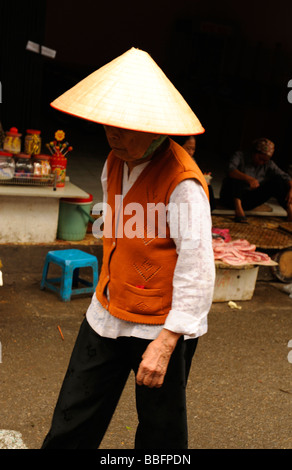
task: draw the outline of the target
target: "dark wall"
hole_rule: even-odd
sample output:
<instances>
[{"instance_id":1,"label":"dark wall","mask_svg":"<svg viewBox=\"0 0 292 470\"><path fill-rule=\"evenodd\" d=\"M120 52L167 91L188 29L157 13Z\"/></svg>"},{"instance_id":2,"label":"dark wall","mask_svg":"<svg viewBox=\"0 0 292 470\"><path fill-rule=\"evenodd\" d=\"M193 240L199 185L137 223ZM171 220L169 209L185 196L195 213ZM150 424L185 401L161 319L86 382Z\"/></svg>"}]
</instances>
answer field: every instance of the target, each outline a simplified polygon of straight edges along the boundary
<instances>
[{"instance_id":1,"label":"dark wall","mask_svg":"<svg viewBox=\"0 0 292 470\"><path fill-rule=\"evenodd\" d=\"M6 129L11 125L31 127L39 127L55 116L49 106L51 101L93 71L134 46L149 52L186 99L206 128L206 134L199 139L199 147L205 154L217 154L224 162L232 151L241 146L246 146L252 138L264 135L276 142L276 160L286 169L291 161L291 142L292 106L287 99L288 90L287 85L292 76L292 29L290 25L292 14L292 1L248 0L243 1L227 0L183 0L173 3L165 0L142 2L126 0L122 2L102 2L98 0L47 0L19 2L16 9L11 2L1 0L0 6L1 62L0 79L3 85L3 103L0 107L0 116ZM24 50L28 39L39 42L57 51L56 60L44 58Z\"/></svg>"},{"instance_id":2,"label":"dark wall","mask_svg":"<svg viewBox=\"0 0 292 470\"><path fill-rule=\"evenodd\" d=\"M173 19L176 14L177 6L173 3L170 9L170 2L165 0L141 2L128 0L122 1L113 1L85 0L81 2L68 0L48 0L47 5L47 16L46 39L48 45L57 49L59 61L97 68L118 56L132 47L136 47L146 50L153 55L155 60L163 60Z\"/></svg>"},{"instance_id":3,"label":"dark wall","mask_svg":"<svg viewBox=\"0 0 292 470\"><path fill-rule=\"evenodd\" d=\"M277 142L275 158L282 167L288 168L292 151L290 133L292 118L292 106L287 99L287 84L292 75L292 30L290 22L292 15L292 2L285 0L247 0L243 1L227 0L183 0L170 5L169 1L126 2L104 2L85 0L80 4L75 2L54 0L48 2L46 40L49 45L57 49L59 61L67 64L67 70L74 70L74 64L84 70L84 76L134 46L148 51L187 100L206 128L206 134L200 138L200 148L206 152L219 154L224 162L235 148L247 146L253 138L264 135Z\"/></svg>"},{"instance_id":4,"label":"dark wall","mask_svg":"<svg viewBox=\"0 0 292 470\"><path fill-rule=\"evenodd\" d=\"M292 73L292 31L288 21L292 11L292 3L283 1L248 1L242 2L226 1L218 2L210 0L206 2L193 2L187 10L182 8L173 24L172 35L170 42L168 62L176 63L176 71L175 81L179 89L183 90L187 100L194 108L206 128L206 133L200 140L200 144L209 151L218 154L224 162L236 148L248 146L251 140L259 136L266 136L276 142L276 151L275 158L286 170L292 161L291 134L292 108L287 99L288 90L287 85Z\"/></svg>"},{"instance_id":5,"label":"dark wall","mask_svg":"<svg viewBox=\"0 0 292 470\"><path fill-rule=\"evenodd\" d=\"M39 126L41 109L40 104L42 95L43 57L26 50L28 40L41 44L44 42L46 2L38 0L28 0L16 3L6 0L0 0L0 79L2 86L2 104L0 104L0 118L6 130L15 125L21 130Z\"/></svg>"}]
</instances>

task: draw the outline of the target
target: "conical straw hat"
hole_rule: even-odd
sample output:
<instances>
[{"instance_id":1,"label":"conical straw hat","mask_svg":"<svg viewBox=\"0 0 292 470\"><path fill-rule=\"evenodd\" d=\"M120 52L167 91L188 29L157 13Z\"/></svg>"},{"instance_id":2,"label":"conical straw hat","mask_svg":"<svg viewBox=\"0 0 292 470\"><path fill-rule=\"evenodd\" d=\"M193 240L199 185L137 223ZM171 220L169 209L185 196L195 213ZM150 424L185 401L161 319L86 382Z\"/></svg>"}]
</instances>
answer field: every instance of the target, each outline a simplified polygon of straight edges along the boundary
<instances>
[{"instance_id":1,"label":"conical straw hat","mask_svg":"<svg viewBox=\"0 0 292 470\"><path fill-rule=\"evenodd\" d=\"M72 115L101 124L139 131L149 132L167 135L188 135L204 133L204 129L194 113L181 95L147 52L131 47L128 51L93 73L55 100L51 105L54 108Z\"/></svg>"}]
</instances>

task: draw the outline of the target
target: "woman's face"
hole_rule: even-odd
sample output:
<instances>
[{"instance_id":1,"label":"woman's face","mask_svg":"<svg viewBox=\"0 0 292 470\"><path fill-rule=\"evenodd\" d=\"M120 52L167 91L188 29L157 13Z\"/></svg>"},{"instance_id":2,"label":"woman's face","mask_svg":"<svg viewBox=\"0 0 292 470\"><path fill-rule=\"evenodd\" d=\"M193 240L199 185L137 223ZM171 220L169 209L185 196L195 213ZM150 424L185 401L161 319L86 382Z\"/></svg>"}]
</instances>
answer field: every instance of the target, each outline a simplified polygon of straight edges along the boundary
<instances>
[{"instance_id":1,"label":"woman's face","mask_svg":"<svg viewBox=\"0 0 292 470\"><path fill-rule=\"evenodd\" d=\"M126 162L131 163L137 163L143 156L152 142L154 140L158 138L157 134L136 131L130 130L109 126L104 126L107 138L109 145L114 152L116 156Z\"/></svg>"},{"instance_id":2,"label":"woman's face","mask_svg":"<svg viewBox=\"0 0 292 470\"><path fill-rule=\"evenodd\" d=\"M192 158L195 152L196 146L196 139L192 136L193 137L189 137L184 144L183 147Z\"/></svg>"}]
</instances>

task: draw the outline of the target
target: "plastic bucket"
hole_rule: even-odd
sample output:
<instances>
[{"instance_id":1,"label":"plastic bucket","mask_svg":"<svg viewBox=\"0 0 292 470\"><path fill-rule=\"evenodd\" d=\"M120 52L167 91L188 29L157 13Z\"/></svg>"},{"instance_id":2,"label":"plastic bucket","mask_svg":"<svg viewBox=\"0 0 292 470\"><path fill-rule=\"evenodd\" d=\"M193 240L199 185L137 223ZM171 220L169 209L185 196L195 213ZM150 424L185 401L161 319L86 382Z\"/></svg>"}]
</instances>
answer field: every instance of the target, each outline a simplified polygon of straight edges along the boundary
<instances>
[{"instance_id":1,"label":"plastic bucket","mask_svg":"<svg viewBox=\"0 0 292 470\"><path fill-rule=\"evenodd\" d=\"M88 223L90 221L94 221L90 214L92 206L93 196L89 194L87 198L83 199L79 198L66 198L60 199L58 227L57 232L57 238L62 240L73 241L79 241L84 239L86 234Z\"/></svg>"}]
</instances>

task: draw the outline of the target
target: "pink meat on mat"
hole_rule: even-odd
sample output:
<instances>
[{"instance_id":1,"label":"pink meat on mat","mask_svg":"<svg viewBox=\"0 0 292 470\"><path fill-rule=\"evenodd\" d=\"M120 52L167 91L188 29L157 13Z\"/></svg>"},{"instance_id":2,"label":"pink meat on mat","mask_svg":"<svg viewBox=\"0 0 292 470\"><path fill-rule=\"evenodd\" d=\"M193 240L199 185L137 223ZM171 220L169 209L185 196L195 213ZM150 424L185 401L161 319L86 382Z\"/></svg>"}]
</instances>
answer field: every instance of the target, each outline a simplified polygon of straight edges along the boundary
<instances>
[{"instance_id":1,"label":"pink meat on mat","mask_svg":"<svg viewBox=\"0 0 292 470\"><path fill-rule=\"evenodd\" d=\"M233 265L260 264L266 265L270 263L271 259L266 253L256 252L256 245L250 243L244 239L240 239L232 241L227 242L222 239L213 239L213 245L214 259L219 260L226 264Z\"/></svg>"}]
</instances>

